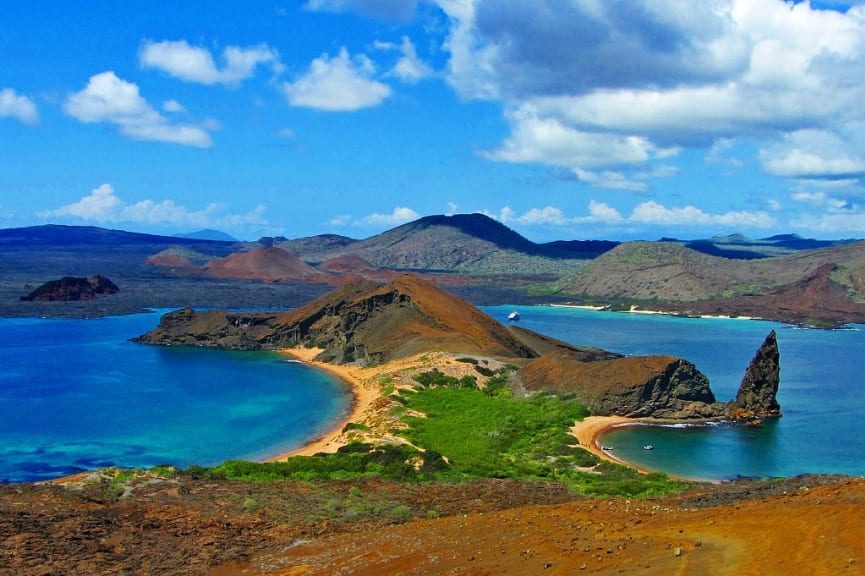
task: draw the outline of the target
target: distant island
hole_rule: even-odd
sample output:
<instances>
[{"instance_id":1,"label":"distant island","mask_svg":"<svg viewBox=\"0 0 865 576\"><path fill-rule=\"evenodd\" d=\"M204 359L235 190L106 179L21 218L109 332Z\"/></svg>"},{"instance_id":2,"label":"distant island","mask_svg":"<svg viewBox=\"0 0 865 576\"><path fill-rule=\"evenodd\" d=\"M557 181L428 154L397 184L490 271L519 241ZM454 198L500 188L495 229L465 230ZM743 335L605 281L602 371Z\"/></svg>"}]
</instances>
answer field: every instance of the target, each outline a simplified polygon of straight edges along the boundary
<instances>
[{"instance_id":1,"label":"distant island","mask_svg":"<svg viewBox=\"0 0 865 576\"><path fill-rule=\"evenodd\" d=\"M564 240L537 244L483 214L460 214L449 216L428 216L362 240L331 234L293 239L282 236L264 237L255 242L238 242L210 232L182 237L159 236L96 228L52 225L0 230L0 261L7 273L0 289L0 316L82 316L131 313L149 307L297 307L356 277L384 283L405 272L417 273L475 305L561 303L592 305L614 310L653 310L682 315L718 315L752 317L827 328L865 321L865 242L847 239L828 241L781 235L754 240L738 235L689 240L666 238L656 241ZM125 286L123 296L88 306L61 307L20 302L26 285L37 286L59 276L83 276L86 268Z\"/></svg>"}]
</instances>

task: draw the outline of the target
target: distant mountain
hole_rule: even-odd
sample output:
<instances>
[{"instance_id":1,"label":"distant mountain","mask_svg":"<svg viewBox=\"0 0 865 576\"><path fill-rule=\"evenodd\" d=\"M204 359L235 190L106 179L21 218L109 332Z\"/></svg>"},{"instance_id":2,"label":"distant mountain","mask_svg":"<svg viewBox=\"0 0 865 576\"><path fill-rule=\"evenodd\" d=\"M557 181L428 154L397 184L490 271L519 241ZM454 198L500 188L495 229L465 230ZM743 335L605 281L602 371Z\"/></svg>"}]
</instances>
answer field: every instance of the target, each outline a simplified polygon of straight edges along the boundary
<instances>
[{"instance_id":1,"label":"distant mountain","mask_svg":"<svg viewBox=\"0 0 865 576\"><path fill-rule=\"evenodd\" d=\"M359 256L375 267L401 270L442 271L469 273L562 273L580 264L578 260L595 257L616 243L592 242L583 243L571 242L536 244L497 221L483 214L441 215L424 217L363 240L346 242L341 245L332 242L329 249L322 250L308 239L304 245L290 241L278 245L296 253L305 260L316 263L336 257L351 255Z\"/></svg>"},{"instance_id":2,"label":"distant mountain","mask_svg":"<svg viewBox=\"0 0 865 576\"><path fill-rule=\"evenodd\" d=\"M224 258L212 261L204 265L201 270L207 276L222 278L249 279L268 281L284 281L307 282L322 281L325 274L310 266L294 255L280 248L274 247L262 247L244 252L235 252Z\"/></svg>"},{"instance_id":3,"label":"distant mountain","mask_svg":"<svg viewBox=\"0 0 865 576\"><path fill-rule=\"evenodd\" d=\"M138 233L88 226L45 225L41 226L7 229L0 229L0 246L63 246L86 245L96 246L145 245L163 246L178 244L192 244L213 243L217 245L229 245L229 242L175 237Z\"/></svg>"},{"instance_id":4,"label":"distant mountain","mask_svg":"<svg viewBox=\"0 0 865 576\"><path fill-rule=\"evenodd\" d=\"M210 229L203 229L191 233L175 234L171 237L198 240L205 240L229 242L238 242L238 240L231 236L221 231Z\"/></svg>"},{"instance_id":5,"label":"distant mountain","mask_svg":"<svg viewBox=\"0 0 865 576\"><path fill-rule=\"evenodd\" d=\"M741 234L732 234L727 236L721 236L684 242L671 239L667 240L679 242L692 249L703 253L725 258L738 259L755 259L787 255L800 251L817 249L840 245L857 241L855 240L825 240L807 239L795 234L783 234L755 240Z\"/></svg>"},{"instance_id":6,"label":"distant mountain","mask_svg":"<svg viewBox=\"0 0 865 576\"><path fill-rule=\"evenodd\" d=\"M677 243L667 242L631 242L622 244L561 279L555 286L559 295L571 293L576 299L615 302L621 305L629 302L660 309L703 314L734 314L808 323L863 322L865 316L865 242L845 243L821 249L800 251L781 257L749 260L724 258L701 253Z\"/></svg>"}]
</instances>

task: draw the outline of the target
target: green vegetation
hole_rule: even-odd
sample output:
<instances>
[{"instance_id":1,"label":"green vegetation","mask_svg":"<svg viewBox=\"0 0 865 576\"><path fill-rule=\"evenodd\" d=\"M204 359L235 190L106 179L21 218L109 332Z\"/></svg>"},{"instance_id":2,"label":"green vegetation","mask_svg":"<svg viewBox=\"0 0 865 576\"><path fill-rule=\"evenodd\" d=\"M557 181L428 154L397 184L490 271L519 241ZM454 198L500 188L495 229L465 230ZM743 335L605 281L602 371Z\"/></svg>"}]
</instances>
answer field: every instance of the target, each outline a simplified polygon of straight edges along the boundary
<instances>
[{"instance_id":1,"label":"green vegetation","mask_svg":"<svg viewBox=\"0 0 865 576\"><path fill-rule=\"evenodd\" d=\"M335 453L293 457L283 462L258 463L230 460L212 469L192 468L184 472L197 476L221 477L249 482L342 480L375 477L391 480L417 482L499 478L559 481L583 495L642 497L655 496L679 490L685 485L659 473L645 475L625 466L604 462L577 445L569 430L573 423L588 415L588 409L572 398L540 395L529 398L515 398L509 385L510 369L504 367L493 374L481 389L475 376L452 377L436 369L414 375L417 389L390 396L400 399L401 406L396 413L408 427L397 432L412 444L406 445L379 445L357 442L344 446ZM351 519L371 512L361 510L358 495L351 491L346 501L332 502L330 514ZM396 507L386 513L393 522L402 522L412 517L412 510ZM255 510L253 502L243 502L243 510ZM362 425L351 424L346 427L362 429Z\"/></svg>"}]
</instances>

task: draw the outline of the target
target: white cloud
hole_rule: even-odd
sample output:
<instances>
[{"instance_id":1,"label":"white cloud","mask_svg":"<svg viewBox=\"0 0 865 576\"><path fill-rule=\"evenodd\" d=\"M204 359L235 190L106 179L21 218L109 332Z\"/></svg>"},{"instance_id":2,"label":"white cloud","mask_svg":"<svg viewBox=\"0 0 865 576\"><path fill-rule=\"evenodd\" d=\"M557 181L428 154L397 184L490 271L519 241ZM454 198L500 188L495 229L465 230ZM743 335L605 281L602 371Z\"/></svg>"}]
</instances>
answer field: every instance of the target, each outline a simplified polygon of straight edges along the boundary
<instances>
[{"instance_id":1,"label":"white cloud","mask_svg":"<svg viewBox=\"0 0 865 576\"><path fill-rule=\"evenodd\" d=\"M644 181L630 178L621 172L607 170L599 172L594 172L578 168L574 168L572 171L580 181L596 188L614 190L622 190L636 192L643 192L647 190L648 186Z\"/></svg>"},{"instance_id":2,"label":"white cloud","mask_svg":"<svg viewBox=\"0 0 865 576\"><path fill-rule=\"evenodd\" d=\"M523 163L534 162L564 167L572 170L597 168L602 166L636 164L643 163L654 157L659 157L660 151L650 141L641 137L586 131L575 128L555 117L539 117L529 106L510 114L512 132L499 149L484 154L492 160Z\"/></svg>"},{"instance_id":3,"label":"white cloud","mask_svg":"<svg viewBox=\"0 0 865 576\"><path fill-rule=\"evenodd\" d=\"M278 53L264 44L243 48L235 46L227 46L222 52L222 68L217 66L210 52L206 48L190 46L185 40L178 41L144 42L139 53L139 62L141 67L159 69L180 80L208 85L217 84L235 85L252 76L259 65L270 64L277 72L282 69Z\"/></svg>"},{"instance_id":4,"label":"white cloud","mask_svg":"<svg viewBox=\"0 0 865 576\"><path fill-rule=\"evenodd\" d=\"M563 212L558 207L549 206L542 208L533 208L518 217L511 208L506 206L500 211L499 220L504 223L513 223L531 225L564 225L570 223L572 220L565 217Z\"/></svg>"},{"instance_id":5,"label":"white cloud","mask_svg":"<svg viewBox=\"0 0 865 576\"><path fill-rule=\"evenodd\" d=\"M176 113L183 112L185 111L184 107L177 101L172 99L163 102L162 109L167 112Z\"/></svg>"},{"instance_id":6,"label":"white cloud","mask_svg":"<svg viewBox=\"0 0 865 576\"><path fill-rule=\"evenodd\" d=\"M630 215L625 217L616 209L603 202L591 200L588 206L588 216L568 216L559 208L552 206L530 209L521 215L517 215L510 207L504 207L497 216L491 215L504 223L540 226L568 226L591 223L615 226L634 224L671 227L713 226L739 228L769 228L777 225L777 221L765 212L732 211L719 214L708 213L694 206L676 207L671 208L654 201L643 202L634 207Z\"/></svg>"},{"instance_id":7,"label":"white cloud","mask_svg":"<svg viewBox=\"0 0 865 576\"><path fill-rule=\"evenodd\" d=\"M26 124L35 124L39 122L39 115L35 103L30 99L25 96L19 94L14 90L10 88L3 88L0 92L0 118L6 117L15 118Z\"/></svg>"},{"instance_id":8,"label":"white cloud","mask_svg":"<svg viewBox=\"0 0 865 576\"><path fill-rule=\"evenodd\" d=\"M372 17L400 21L408 21L414 16L417 6L417 0L308 0L305 5L306 9L314 11L347 12L355 12Z\"/></svg>"},{"instance_id":9,"label":"white cloud","mask_svg":"<svg viewBox=\"0 0 865 576\"><path fill-rule=\"evenodd\" d=\"M371 79L375 71L372 60L362 55L352 58L346 49L342 48L338 56L332 58L325 54L313 61L308 71L294 82L283 83L283 90L290 105L328 111L351 111L378 106L391 95L391 90L387 85Z\"/></svg>"},{"instance_id":10,"label":"white cloud","mask_svg":"<svg viewBox=\"0 0 865 576\"><path fill-rule=\"evenodd\" d=\"M63 107L66 113L82 122L89 123L107 122L116 125L125 136L135 139L167 142L202 148L210 147L212 143L209 133L200 127L172 123L158 112L140 95L138 86L120 79L111 70L91 77L84 89L69 96L65 101Z\"/></svg>"},{"instance_id":11,"label":"white cloud","mask_svg":"<svg viewBox=\"0 0 865 576\"><path fill-rule=\"evenodd\" d=\"M865 138L858 136L865 121L865 84L860 79L865 62L865 8L860 3L844 12L821 9L815 3L774 0L716 0L696 3L685 0L537 0L434 0L449 18L447 80L462 97L502 100L512 132L488 157L499 161L542 164L591 171L648 162L664 152L686 147L711 148L707 161L717 161L727 149L726 139L735 138L740 152L761 148L760 166L769 173L787 178L833 178L865 172ZM803 146L803 130L837 139L839 146ZM746 164L742 157L727 162L735 167ZM616 184L614 180L599 177L599 182Z\"/></svg>"},{"instance_id":12,"label":"white cloud","mask_svg":"<svg viewBox=\"0 0 865 576\"><path fill-rule=\"evenodd\" d=\"M406 207L395 207L393 211L389 214L374 213L370 215L354 220L353 224L357 226L373 227L376 226L394 226L415 220L419 218L419 214L410 208Z\"/></svg>"},{"instance_id":13,"label":"white cloud","mask_svg":"<svg viewBox=\"0 0 865 576\"><path fill-rule=\"evenodd\" d=\"M697 226L711 226L716 225L749 228L768 228L777 225L777 221L767 213L762 211L755 212L737 211L732 211L720 214L713 214L705 212L701 209L690 205L682 207L668 208L654 201L647 201L636 206L628 219L629 222L656 225Z\"/></svg>"},{"instance_id":14,"label":"white cloud","mask_svg":"<svg viewBox=\"0 0 865 576\"><path fill-rule=\"evenodd\" d=\"M400 45L396 46L385 43L376 43L376 47L380 49L387 50L398 49L402 55L387 75L395 77L406 83L413 84L432 76L433 72L430 66L424 62L418 57L415 45L411 41L407 36L403 36Z\"/></svg>"},{"instance_id":15,"label":"white cloud","mask_svg":"<svg viewBox=\"0 0 865 576\"><path fill-rule=\"evenodd\" d=\"M823 130L813 130L807 129L797 131L784 135L780 142L760 150L760 159L766 171L776 175L793 178L838 178L852 175L865 174L865 149L861 149L860 155L856 153L857 146L833 133Z\"/></svg>"},{"instance_id":16,"label":"white cloud","mask_svg":"<svg viewBox=\"0 0 865 576\"><path fill-rule=\"evenodd\" d=\"M155 201L148 199L129 204L117 196L112 185L106 183L92 190L90 194L82 198L77 202L52 210L40 212L39 216L44 219L71 218L97 223L128 223L165 226L176 228L212 228L267 227L265 215L266 209L262 204L246 214L226 214L218 204L211 204L202 210L191 210L170 200Z\"/></svg>"}]
</instances>

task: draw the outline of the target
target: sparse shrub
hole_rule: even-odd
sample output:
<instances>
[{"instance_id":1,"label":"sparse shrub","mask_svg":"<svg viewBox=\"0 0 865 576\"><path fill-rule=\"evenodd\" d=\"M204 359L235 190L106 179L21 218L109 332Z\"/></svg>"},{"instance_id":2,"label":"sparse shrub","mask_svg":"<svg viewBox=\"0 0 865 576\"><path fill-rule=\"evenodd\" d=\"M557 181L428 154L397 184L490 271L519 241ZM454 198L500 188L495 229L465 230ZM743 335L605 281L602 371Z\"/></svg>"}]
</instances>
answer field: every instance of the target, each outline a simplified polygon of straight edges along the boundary
<instances>
[{"instance_id":1,"label":"sparse shrub","mask_svg":"<svg viewBox=\"0 0 865 576\"><path fill-rule=\"evenodd\" d=\"M412 519L413 513L410 507L404 504L400 504L395 507L391 512L391 516L392 520L396 523L405 523Z\"/></svg>"},{"instance_id":2,"label":"sparse shrub","mask_svg":"<svg viewBox=\"0 0 865 576\"><path fill-rule=\"evenodd\" d=\"M255 498L248 497L243 500L241 507L244 512L250 513L256 511L260 506L259 502Z\"/></svg>"}]
</instances>

